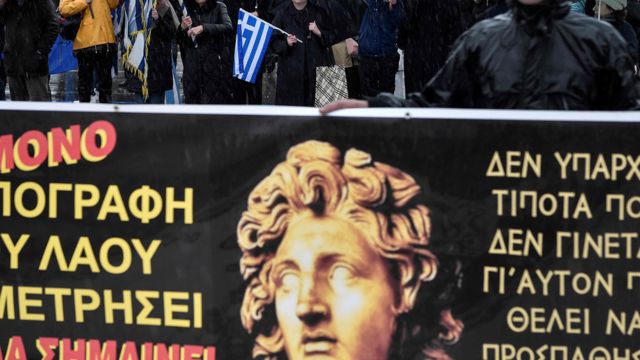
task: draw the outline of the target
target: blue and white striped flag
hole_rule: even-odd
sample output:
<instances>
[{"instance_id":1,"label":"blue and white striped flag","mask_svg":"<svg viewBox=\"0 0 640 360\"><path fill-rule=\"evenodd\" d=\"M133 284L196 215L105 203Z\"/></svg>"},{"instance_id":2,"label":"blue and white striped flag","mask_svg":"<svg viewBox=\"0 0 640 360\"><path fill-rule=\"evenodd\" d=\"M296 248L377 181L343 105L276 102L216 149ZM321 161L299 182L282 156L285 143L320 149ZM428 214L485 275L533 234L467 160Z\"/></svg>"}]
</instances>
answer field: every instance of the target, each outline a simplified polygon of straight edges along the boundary
<instances>
[{"instance_id":1,"label":"blue and white striped flag","mask_svg":"<svg viewBox=\"0 0 640 360\"><path fill-rule=\"evenodd\" d=\"M124 28L125 32L123 38L125 49L123 56L123 62L125 67L143 81L146 77L146 64L147 40L149 36L151 19L151 8L154 6L155 0L125 0L123 5L124 17Z\"/></svg>"},{"instance_id":2,"label":"blue and white striped flag","mask_svg":"<svg viewBox=\"0 0 640 360\"><path fill-rule=\"evenodd\" d=\"M181 20L185 17L189 16L188 15L188 12L186 8L186 5L184 4L184 0L178 0L178 2L182 16Z\"/></svg>"},{"instance_id":3,"label":"blue and white striped flag","mask_svg":"<svg viewBox=\"0 0 640 360\"><path fill-rule=\"evenodd\" d=\"M120 33L123 29L124 19L124 15L125 15L123 11L124 3L121 3L116 9L112 11L112 20L114 29L114 33L116 38L119 38L120 34Z\"/></svg>"},{"instance_id":4,"label":"blue and white striped flag","mask_svg":"<svg viewBox=\"0 0 640 360\"><path fill-rule=\"evenodd\" d=\"M151 9L156 6L157 0L125 0L122 5L124 14L123 18L124 32L123 40L125 47L123 55L123 67L142 81L142 93L145 98L148 98L147 77L147 60L148 46L152 28Z\"/></svg>"},{"instance_id":5,"label":"blue and white striped flag","mask_svg":"<svg viewBox=\"0 0 640 360\"><path fill-rule=\"evenodd\" d=\"M237 78L254 84L268 46L270 38L273 30L270 24L254 16L243 9L240 9L238 19L237 32L234 56L233 76Z\"/></svg>"},{"instance_id":6,"label":"blue and white striped flag","mask_svg":"<svg viewBox=\"0 0 640 360\"><path fill-rule=\"evenodd\" d=\"M173 84L172 89L165 92L165 104L180 104L181 102L177 72L176 65L172 58L172 70Z\"/></svg>"}]
</instances>

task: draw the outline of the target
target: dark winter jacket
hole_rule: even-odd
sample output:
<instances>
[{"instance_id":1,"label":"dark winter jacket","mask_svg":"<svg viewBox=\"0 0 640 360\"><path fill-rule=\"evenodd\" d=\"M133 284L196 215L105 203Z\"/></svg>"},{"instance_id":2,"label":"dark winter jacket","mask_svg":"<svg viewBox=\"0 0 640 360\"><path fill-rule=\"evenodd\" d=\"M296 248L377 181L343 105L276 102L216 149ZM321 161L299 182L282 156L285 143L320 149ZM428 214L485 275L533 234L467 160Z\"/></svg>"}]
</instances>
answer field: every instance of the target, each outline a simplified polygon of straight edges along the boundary
<instances>
[{"instance_id":1,"label":"dark winter jacket","mask_svg":"<svg viewBox=\"0 0 640 360\"><path fill-rule=\"evenodd\" d=\"M0 52L0 100L4 100L4 87L7 82L6 75L6 73L4 65L4 53ZM0 25L0 49L4 49L4 40L5 36L4 31L4 27Z\"/></svg>"},{"instance_id":2,"label":"dark winter jacket","mask_svg":"<svg viewBox=\"0 0 640 360\"><path fill-rule=\"evenodd\" d=\"M484 15L489 8L496 4L496 0L457 0L461 10L462 14L463 21L465 24L465 29L468 29L476 23L484 19L485 19Z\"/></svg>"},{"instance_id":3,"label":"dark winter jacket","mask_svg":"<svg viewBox=\"0 0 640 360\"><path fill-rule=\"evenodd\" d=\"M458 2L449 0L405 0L406 19L401 26L399 37L404 51L405 86L407 93L420 91L444 64L455 41L464 30Z\"/></svg>"},{"instance_id":4,"label":"dark winter jacket","mask_svg":"<svg viewBox=\"0 0 640 360\"><path fill-rule=\"evenodd\" d=\"M626 21L630 23L636 32L637 37L640 39L640 0L628 0L627 9L627 16Z\"/></svg>"},{"instance_id":5,"label":"dark winter jacket","mask_svg":"<svg viewBox=\"0 0 640 360\"><path fill-rule=\"evenodd\" d=\"M291 2L291 0L256 0L257 11L260 18L270 23L272 23L277 13L283 8Z\"/></svg>"},{"instance_id":6,"label":"dark winter jacket","mask_svg":"<svg viewBox=\"0 0 640 360\"><path fill-rule=\"evenodd\" d=\"M359 54L364 56L379 57L392 55L397 52L397 40L398 30L402 22L404 14L403 4L403 0L397 0L397 2L390 11L388 1L384 0L368 0L368 7L363 17L360 28L359 47Z\"/></svg>"},{"instance_id":7,"label":"dark winter jacket","mask_svg":"<svg viewBox=\"0 0 640 360\"><path fill-rule=\"evenodd\" d=\"M176 35L176 28L171 11L167 10L163 15L153 22L151 33L151 37L148 50L148 67L147 86L150 92L166 91L173 88L172 55L171 43Z\"/></svg>"},{"instance_id":8,"label":"dark winter jacket","mask_svg":"<svg viewBox=\"0 0 640 360\"><path fill-rule=\"evenodd\" d=\"M248 2L248 8L245 8L245 10L250 11L254 11L258 13L258 17L265 20L265 21L269 22L273 19L273 15L269 13L270 10L271 0L241 0L244 2Z\"/></svg>"},{"instance_id":9,"label":"dark winter jacket","mask_svg":"<svg viewBox=\"0 0 640 360\"><path fill-rule=\"evenodd\" d=\"M0 49L4 49L5 43L5 33L4 26L0 26ZM0 54L0 58L3 58L4 54Z\"/></svg>"},{"instance_id":10,"label":"dark winter jacket","mask_svg":"<svg viewBox=\"0 0 640 360\"><path fill-rule=\"evenodd\" d=\"M152 20L153 22L148 49L147 64L148 68L147 73L147 86L149 93L162 92L172 89L173 85L172 60L171 43L176 33L172 13L168 10L156 20ZM136 78L127 81L127 89L133 92L141 93L141 81Z\"/></svg>"},{"instance_id":11,"label":"dark winter jacket","mask_svg":"<svg viewBox=\"0 0 640 360\"><path fill-rule=\"evenodd\" d=\"M639 44L637 35L633 27L626 21L615 21L611 23L625 40L627 44L628 51L632 57L634 64L638 62L639 58Z\"/></svg>"},{"instance_id":12,"label":"dark winter jacket","mask_svg":"<svg viewBox=\"0 0 640 360\"><path fill-rule=\"evenodd\" d=\"M370 101L370 106L424 106L478 108L596 110L613 110L634 108L637 104L635 91L633 87L633 67L623 39L610 24L569 11L568 6L558 0L549 0L548 4L540 6L525 6L515 1L511 10L505 14L480 22L460 37L445 65L422 91L409 96L406 101L383 95Z\"/></svg>"},{"instance_id":13,"label":"dark winter jacket","mask_svg":"<svg viewBox=\"0 0 640 360\"><path fill-rule=\"evenodd\" d=\"M338 2L347 10L348 19L352 22L348 25L353 27L354 36L352 36L354 39L359 40L359 35L361 24L363 18L367 8L367 4L365 0L335 0ZM339 34L337 38L340 38Z\"/></svg>"},{"instance_id":14,"label":"dark winter jacket","mask_svg":"<svg viewBox=\"0 0 640 360\"><path fill-rule=\"evenodd\" d=\"M187 31L179 27L177 38L184 56L183 85L186 103L203 103L210 104L229 103L232 62L231 52L224 38L225 35L232 36L232 24L225 5L214 0L209 0L201 7L193 2L187 2L187 9L192 21L192 28L203 24L204 31L196 37L195 42L187 35Z\"/></svg>"},{"instance_id":15,"label":"dark winter jacket","mask_svg":"<svg viewBox=\"0 0 640 360\"><path fill-rule=\"evenodd\" d=\"M365 0L309 0L316 5L322 7L329 16L330 20L337 26L336 31L336 43L350 37L355 37L359 34L361 18L366 8ZM287 5L291 3L291 0L242 0L245 1L255 1L260 18L264 19L269 22L272 22L278 12Z\"/></svg>"},{"instance_id":16,"label":"dark winter jacket","mask_svg":"<svg viewBox=\"0 0 640 360\"><path fill-rule=\"evenodd\" d=\"M235 29L237 24L239 9L241 8L248 12L252 12L256 11L257 3L258 5L258 0L224 0L224 2L227 7L228 14L232 22L233 28Z\"/></svg>"},{"instance_id":17,"label":"dark winter jacket","mask_svg":"<svg viewBox=\"0 0 640 360\"><path fill-rule=\"evenodd\" d=\"M640 14L638 12L639 0L629 0L627 8L619 11L615 11L607 17L603 17L601 20L606 21L612 24L626 41L634 63L638 62L638 34L635 27L632 24ZM571 6L571 10L579 13L583 13L589 16L597 17L592 8L595 6L594 0L576 0Z\"/></svg>"},{"instance_id":18,"label":"dark winter jacket","mask_svg":"<svg viewBox=\"0 0 640 360\"><path fill-rule=\"evenodd\" d=\"M314 98L316 66L329 66L333 64L333 59L329 48L335 41L335 33L327 20L328 16L324 10L313 3L309 2L303 10L297 10L291 2L282 8L273 21L273 25L290 34L297 36L303 43L297 43L292 46L288 46L285 35L274 30L271 45L272 49L278 56L278 68L276 92L276 104L287 105L312 106ZM308 23L315 21L321 32L321 37L317 36L308 30Z\"/></svg>"},{"instance_id":19,"label":"dark winter jacket","mask_svg":"<svg viewBox=\"0 0 640 360\"><path fill-rule=\"evenodd\" d=\"M4 65L8 76L15 76L38 77L48 75L48 55L58 34L58 25L54 7L51 0L22 0L22 6L18 6L18 0L7 0L6 4L0 11L0 23L5 25Z\"/></svg>"},{"instance_id":20,"label":"dark winter jacket","mask_svg":"<svg viewBox=\"0 0 640 360\"><path fill-rule=\"evenodd\" d=\"M349 8L350 4L346 1L342 0L309 0L318 6L323 8L329 17L327 20L330 22L335 34L334 42L339 42L349 38L353 38L357 36L359 32L359 16L356 8L354 13L354 9Z\"/></svg>"}]
</instances>

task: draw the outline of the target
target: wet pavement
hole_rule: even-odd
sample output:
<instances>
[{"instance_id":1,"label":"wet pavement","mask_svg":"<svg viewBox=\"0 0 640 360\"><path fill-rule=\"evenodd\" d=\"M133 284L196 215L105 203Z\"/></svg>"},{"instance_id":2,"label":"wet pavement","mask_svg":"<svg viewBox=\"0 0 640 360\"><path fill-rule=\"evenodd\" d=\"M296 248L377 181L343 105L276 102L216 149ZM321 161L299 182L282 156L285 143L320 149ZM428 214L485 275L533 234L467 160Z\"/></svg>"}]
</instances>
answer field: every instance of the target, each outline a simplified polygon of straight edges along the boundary
<instances>
[{"instance_id":1,"label":"wet pavement","mask_svg":"<svg viewBox=\"0 0 640 360\"><path fill-rule=\"evenodd\" d=\"M77 70L73 70L66 73L52 75L50 79L50 86L52 94L52 100L55 102L73 102L78 100L77 93ZM123 85L125 80L124 71L120 63L117 74L113 77L112 88L112 99L113 103L127 104L128 103L135 103L135 94L126 90ZM178 79L180 80L182 76L182 65L180 61L177 66ZM92 98L92 102L97 102L97 94L95 99Z\"/></svg>"},{"instance_id":2,"label":"wet pavement","mask_svg":"<svg viewBox=\"0 0 640 360\"><path fill-rule=\"evenodd\" d=\"M78 100L77 93L77 69L63 74L53 74L50 79L50 84L52 95L52 100L55 102L73 102ZM121 69L113 79L113 89L112 98L114 103L134 103L134 94L128 91L119 85L124 81L124 74Z\"/></svg>"},{"instance_id":3,"label":"wet pavement","mask_svg":"<svg viewBox=\"0 0 640 360\"><path fill-rule=\"evenodd\" d=\"M50 84L52 95L53 102L73 102L78 100L77 95L77 69L66 73L52 75L50 79ZM117 71L113 80L113 90L112 95L113 103L127 104L135 103L135 94L126 90L123 86L125 80L124 71L120 63ZM404 79L403 62L401 57L399 70L396 76L396 89L395 94L404 98ZM179 93L182 94L181 84L182 72L182 63L178 55L178 63L176 67L179 85ZM263 104L273 104L275 95L263 90L264 97ZM7 99L10 99L8 86L6 89ZM97 102L97 95L94 100L92 97L92 102Z\"/></svg>"}]
</instances>

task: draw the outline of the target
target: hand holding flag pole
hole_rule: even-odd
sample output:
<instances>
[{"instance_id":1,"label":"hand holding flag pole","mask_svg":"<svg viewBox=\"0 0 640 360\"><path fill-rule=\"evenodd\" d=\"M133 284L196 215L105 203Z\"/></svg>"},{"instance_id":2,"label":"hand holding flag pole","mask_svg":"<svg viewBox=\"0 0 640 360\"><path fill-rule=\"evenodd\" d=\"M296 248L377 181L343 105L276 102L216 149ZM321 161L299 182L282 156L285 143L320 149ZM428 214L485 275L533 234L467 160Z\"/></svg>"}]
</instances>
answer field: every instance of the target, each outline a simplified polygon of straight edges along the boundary
<instances>
[{"instance_id":1,"label":"hand holding flag pole","mask_svg":"<svg viewBox=\"0 0 640 360\"><path fill-rule=\"evenodd\" d=\"M189 32L192 28L192 21L190 17L191 16L185 15L187 16L183 16L182 25L182 29L187 31L187 35ZM196 39L196 35L191 35L190 37L194 43L194 47L197 48L198 46Z\"/></svg>"},{"instance_id":2,"label":"hand holding flag pole","mask_svg":"<svg viewBox=\"0 0 640 360\"><path fill-rule=\"evenodd\" d=\"M188 19L189 24L188 25L186 29L187 31L190 30L192 25L190 16L188 14L186 7L184 3L184 0L178 0L179 5L181 9L182 15L182 21L184 24L185 19L189 18ZM195 35L191 37L191 38L194 44L194 47L198 48L198 46Z\"/></svg>"},{"instance_id":3,"label":"hand holding flag pole","mask_svg":"<svg viewBox=\"0 0 640 360\"><path fill-rule=\"evenodd\" d=\"M288 36L296 36L294 35L289 33L269 23L265 23L269 26L275 30L279 31L285 35ZM302 43L303 43L300 39L296 37L297 42Z\"/></svg>"}]
</instances>

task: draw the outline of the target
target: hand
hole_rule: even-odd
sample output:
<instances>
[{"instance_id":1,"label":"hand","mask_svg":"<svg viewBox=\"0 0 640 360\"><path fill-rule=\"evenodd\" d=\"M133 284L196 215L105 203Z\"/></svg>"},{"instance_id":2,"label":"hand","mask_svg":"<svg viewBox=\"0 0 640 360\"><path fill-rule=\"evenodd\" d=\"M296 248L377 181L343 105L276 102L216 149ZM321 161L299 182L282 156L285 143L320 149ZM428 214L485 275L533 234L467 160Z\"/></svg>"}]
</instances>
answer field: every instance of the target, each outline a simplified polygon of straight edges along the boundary
<instances>
[{"instance_id":1,"label":"hand","mask_svg":"<svg viewBox=\"0 0 640 360\"><path fill-rule=\"evenodd\" d=\"M397 3L397 0L389 0L389 9L390 11L393 10L393 5L394 7Z\"/></svg>"},{"instance_id":2,"label":"hand","mask_svg":"<svg viewBox=\"0 0 640 360\"><path fill-rule=\"evenodd\" d=\"M181 24L181 28L184 30L188 29L192 24L192 19L188 16L186 17L184 17Z\"/></svg>"},{"instance_id":3,"label":"hand","mask_svg":"<svg viewBox=\"0 0 640 360\"><path fill-rule=\"evenodd\" d=\"M154 20L158 20L159 16L158 11L157 12L156 8L152 8L151 11L151 15Z\"/></svg>"},{"instance_id":4,"label":"hand","mask_svg":"<svg viewBox=\"0 0 640 360\"><path fill-rule=\"evenodd\" d=\"M256 17L260 17L259 16L257 11L254 11L250 13L252 14L252 15Z\"/></svg>"},{"instance_id":5,"label":"hand","mask_svg":"<svg viewBox=\"0 0 640 360\"><path fill-rule=\"evenodd\" d=\"M320 112L323 116L331 112L342 109L357 108L365 108L369 107L368 102L364 100L348 99L343 99L345 100L340 100L329 104L319 109Z\"/></svg>"},{"instance_id":6,"label":"hand","mask_svg":"<svg viewBox=\"0 0 640 360\"><path fill-rule=\"evenodd\" d=\"M288 35L287 38L287 42L288 46L294 46L297 41L297 37L294 35Z\"/></svg>"},{"instance_id":7,"label":"hand","mask_svg":"<svg viewBox=\"0 0 640 360\"><path fill-rule=\"evenodd\" d=\"M317 25L315 21L311 22L310 21L308 28L311 32L318 36L321 36L321 32Z\"/></svg>"},{"instance_id":8,"label":"hand","mask_svg":"<svg viewBox=\"0 0 640 360\"><path fill-rule=\"evenodd\" d=\"M203 25L199 25L188 30L187 35L191 37L194 37L202 33L203 31Z\"/></svg>"},{"instance_id":9,"label":"hand","mask_svg":"<svg viewBox=\"0 0 640 360\"><path fill-rule=\"evenodd\" d=\"M352 38L347 38L349 39L346 39L347 52L349 56L353 57L357 55L358 53L358 48L359 46L357 42Z\"/></svg>"}]
</instances>

